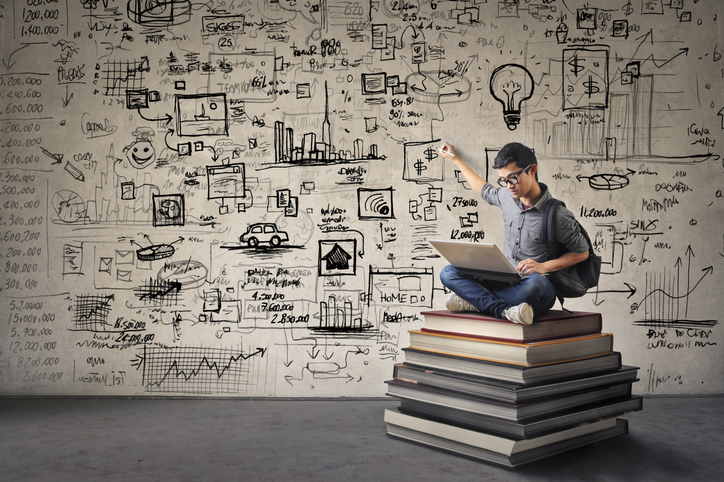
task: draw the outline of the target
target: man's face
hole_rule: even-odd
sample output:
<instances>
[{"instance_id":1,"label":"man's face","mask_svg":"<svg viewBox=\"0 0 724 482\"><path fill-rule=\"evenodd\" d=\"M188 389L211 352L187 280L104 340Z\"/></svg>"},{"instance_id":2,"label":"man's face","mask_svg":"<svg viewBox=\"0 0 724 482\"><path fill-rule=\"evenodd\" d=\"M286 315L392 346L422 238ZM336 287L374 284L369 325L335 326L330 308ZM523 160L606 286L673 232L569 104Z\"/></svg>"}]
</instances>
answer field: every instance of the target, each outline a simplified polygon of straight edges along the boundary
<instances>
[{"instance_id":1,"label":"man's face","mask_svg":"<svg viewBox=\"0 0 724 482\"><path fill-rule=\"evenodd\" d=\"M513 196L518 199L525 197L529 193L536 183L535 176L537 169L537 164L529 165L527 169L521 169L515 162L511 162L503 168L497 170L501 180L506 180L505 186Z\"/></svg>"}]
</instances>

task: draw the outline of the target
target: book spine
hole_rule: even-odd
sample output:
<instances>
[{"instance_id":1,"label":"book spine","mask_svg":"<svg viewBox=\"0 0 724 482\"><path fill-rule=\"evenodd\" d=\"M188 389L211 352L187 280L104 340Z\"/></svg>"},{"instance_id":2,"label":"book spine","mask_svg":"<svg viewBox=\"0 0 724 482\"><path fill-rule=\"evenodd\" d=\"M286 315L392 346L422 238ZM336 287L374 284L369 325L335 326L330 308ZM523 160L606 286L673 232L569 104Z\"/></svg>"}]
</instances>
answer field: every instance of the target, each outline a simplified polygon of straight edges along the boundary
<instances>
[{"instance_id":1,"label":"book spine","mask_svg":"<svg viewBox=\"0 0 724 482\"><path fill-rule=\"evenodd\" d=\"M600 325L599 328L595 328L589 331L582 332L563 335L557 335L545 337L535 338L518 339L479 335L448 331L423 327L419 330L425 333L446 335L451 336L473 338L483 340L487 340L498 341L515 344L521 344L534 343L558 340L566 338L573 338L598 334L601 330Z\"/></svg>"}]
</instances>

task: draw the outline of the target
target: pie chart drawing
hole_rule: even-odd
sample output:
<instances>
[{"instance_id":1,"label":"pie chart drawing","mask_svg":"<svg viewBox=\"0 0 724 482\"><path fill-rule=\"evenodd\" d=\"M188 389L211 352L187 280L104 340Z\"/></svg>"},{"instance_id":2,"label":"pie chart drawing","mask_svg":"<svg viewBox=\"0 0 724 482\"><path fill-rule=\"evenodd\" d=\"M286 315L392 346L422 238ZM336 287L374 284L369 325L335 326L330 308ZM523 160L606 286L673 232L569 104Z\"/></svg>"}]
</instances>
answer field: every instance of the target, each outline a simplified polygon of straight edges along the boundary
<instances>
[{"instance_id":1,"label":"pie chart drawing","mask_svg":"<svg viewBox=\"0 0 724 482\"><path fill-rule=\"evenodd\" d=\"M66 223L72 223L77 222L84 218L86 214L86 208L84 200L75 192L68 190L62 190L55 193L52 198L51 201L53 208L60 220Z\"/></svg>"},{"instance_id":2,"label":"pie chart drawing","mask_svg":"<svg viewBox=\"0 0 724 482\"><path fill-rule=\"evenodd\" d=\"M471 82L467 79L455 73L442 71L415 72L406 78L406 82L408 86L408 92L418 101L432 104L461 102L469 98L471 91Z\"/></svg>"},{"instance_id":3,"label":"pie chart drawing","mask_svg":"<svg viewBox=\"0 0 724 482\"><path fill-rule=\"evenodd\" d=\"M598 190L615 190L624 188L629 184L630 180L626 175L612 174L597 174L592 176L588 177L589 186L593 189ZM582 179L585 176L581 176Z\"/></svg>"}]
</instances>

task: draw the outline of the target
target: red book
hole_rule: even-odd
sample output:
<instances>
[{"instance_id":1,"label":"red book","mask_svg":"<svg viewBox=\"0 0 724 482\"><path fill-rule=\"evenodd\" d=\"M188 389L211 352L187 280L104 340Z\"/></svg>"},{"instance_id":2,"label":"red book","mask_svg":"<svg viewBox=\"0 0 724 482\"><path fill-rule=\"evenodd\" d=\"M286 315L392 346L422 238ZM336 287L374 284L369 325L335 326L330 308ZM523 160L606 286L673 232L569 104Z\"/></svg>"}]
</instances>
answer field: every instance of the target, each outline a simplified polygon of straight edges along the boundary
<instances>
[{"instance_id":1,"label":"red book","mask_svg":"<svg viewBox=\"0 0 724 482\"><path fill-rule=\"evenodd\" d=\"M602 332L602 317L600 313L588 312L569 312L561 310L549 310L542 318L536 318L531 325L525 325L502 319L490 317L478 312L453 312L445 310L421 312L424 317L424 326L421 331L500 340L519 343L524 342L533 342L589 335Z\"/></svg>"}]
</instances>

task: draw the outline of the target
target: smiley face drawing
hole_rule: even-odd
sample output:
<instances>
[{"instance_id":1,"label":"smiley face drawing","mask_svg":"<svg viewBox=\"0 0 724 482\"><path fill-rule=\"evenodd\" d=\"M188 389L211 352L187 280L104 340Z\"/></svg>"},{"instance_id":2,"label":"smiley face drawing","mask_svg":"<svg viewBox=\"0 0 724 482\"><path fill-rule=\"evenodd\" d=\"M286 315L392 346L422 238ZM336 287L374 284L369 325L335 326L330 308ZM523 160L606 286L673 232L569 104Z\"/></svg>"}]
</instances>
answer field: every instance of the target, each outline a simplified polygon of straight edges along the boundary
<instances>
[{"instance_id":1,"label":"smiley face drawing","mask_svg":"<svg viewBox=\"0 0 724 482\"><path fill-rule=\"evenodd\" d=\"M138 127L132 134L137 138L134 142L123 149L127 159L132 166L137 169L143 169L153 164L156 159L156 153L153 145L151 139L155 134L152 128L146 127Z\"/></svg>"}]
</instances>

